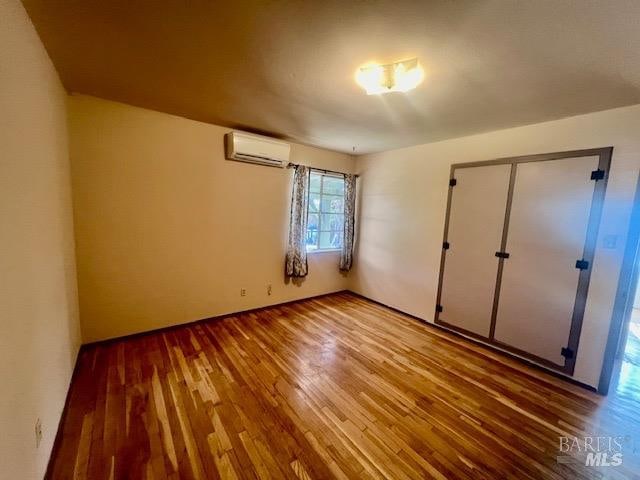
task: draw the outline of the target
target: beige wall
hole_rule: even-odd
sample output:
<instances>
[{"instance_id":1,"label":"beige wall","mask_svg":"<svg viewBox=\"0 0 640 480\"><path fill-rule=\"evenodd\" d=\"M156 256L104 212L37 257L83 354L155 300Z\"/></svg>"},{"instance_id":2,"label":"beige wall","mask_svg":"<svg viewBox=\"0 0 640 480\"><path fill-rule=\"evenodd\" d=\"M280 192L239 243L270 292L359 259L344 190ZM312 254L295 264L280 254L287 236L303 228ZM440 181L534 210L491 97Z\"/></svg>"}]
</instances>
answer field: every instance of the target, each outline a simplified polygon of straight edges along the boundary
<instances>
[{"instance_id":1,"label":"beige wall","mask_svg":"<svg viewBox=\"0 0 640 480\"><path fill-rule=\"evenodd\" d=\"M485 160L502 157L614 145L614 151L603 219L592 274L589 298L583 326L574 378L590 385L597 386L606 342L633 195L640 165L640 105L555 121L357 157L357 170L360 174L360 218L356 260L350 286L354 291L432 322L435 305L450 165L454 163ZM602 235L617 235L616 249L603 249Z\"/></svg>"},{"instance_id":2,"label":"beige wall","mask_svg":"<svg viewBox=\"0 0 640 480\"><path fill-rule=\"evenodd\" d=\"M0 479L15 480L43 478L61 414L80 341L77 304L65 103L66 96L55 71L19 0L0 0L0 385ZM42 421L43 439L37 449L34 430L37 417Z\"/></svg>"},{"instance_id":3,"label":"beige wall","mask_svg":"<svg viewBox=\"0 0 640 480\"><path fill-rule=\"evenodd\" d=\"M87 96L71 95L68 100L78 266L78 277L83 341L88 342L144 331L218 315L345 289L348 279L339 273L337 253L309 254L310 275L300 286L284 282L283 264L288 228L291 171L224 160L223 136L229 129ZM351 171L355 163L351 156L294 144L290 160L322 168ZM272 296L267 295L267 284L272 284ZM240 288L248 290L245 297L240 296Z\"/></svg>"}]
</instances>

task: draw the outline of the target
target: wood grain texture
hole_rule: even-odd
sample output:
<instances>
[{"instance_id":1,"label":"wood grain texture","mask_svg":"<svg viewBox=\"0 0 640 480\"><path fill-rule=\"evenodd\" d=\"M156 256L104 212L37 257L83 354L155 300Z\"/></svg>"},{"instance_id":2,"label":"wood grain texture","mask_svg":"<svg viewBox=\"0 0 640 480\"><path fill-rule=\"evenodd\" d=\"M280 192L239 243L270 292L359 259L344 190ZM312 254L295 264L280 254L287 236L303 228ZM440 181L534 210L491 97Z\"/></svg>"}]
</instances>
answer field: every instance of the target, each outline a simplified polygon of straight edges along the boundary
<instances>
[{"instance_id":1,"label":"wood grain texture","mask_svg":"<svg viewBox=\"0 0 640 480\"><path fill-rule=\"evenodd\" d=\"M625 397L602 397L452 335L424 325L411 318L346 292L83 348L71 390L62 432L50 470L51 479L306 479L520 478L636 478L638 458L625 448L623 465L600 470L584 466L578 453L571 455L569 463L557 463L559 436L628 435L631 441L638 431L639 405Z\"/></svg>"}]
</instances>

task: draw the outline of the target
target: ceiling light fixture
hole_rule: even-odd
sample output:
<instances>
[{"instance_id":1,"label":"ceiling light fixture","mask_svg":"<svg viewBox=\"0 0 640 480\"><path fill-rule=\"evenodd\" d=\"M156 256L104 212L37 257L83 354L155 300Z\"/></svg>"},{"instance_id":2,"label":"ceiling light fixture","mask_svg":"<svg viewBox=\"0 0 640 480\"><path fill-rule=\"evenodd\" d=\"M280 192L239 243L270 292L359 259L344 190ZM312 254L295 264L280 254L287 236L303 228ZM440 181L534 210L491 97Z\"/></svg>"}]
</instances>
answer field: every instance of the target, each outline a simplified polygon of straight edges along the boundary
<instances>
[{"instance_id":1,"label":"ceiling light fixture","mask_svg":"<svg viewBox=\"0 0 640 480\"><path fill-rule=\"evenodd\" d=\"M374 64L365 66L359 69L356 73L356 82L363 87L368 95L381 94L393 92L406 92L413 89L419 85L424 78L424 71L418 63L417 58L407 60L383 65Z\"/></svg>"}]
</instances>

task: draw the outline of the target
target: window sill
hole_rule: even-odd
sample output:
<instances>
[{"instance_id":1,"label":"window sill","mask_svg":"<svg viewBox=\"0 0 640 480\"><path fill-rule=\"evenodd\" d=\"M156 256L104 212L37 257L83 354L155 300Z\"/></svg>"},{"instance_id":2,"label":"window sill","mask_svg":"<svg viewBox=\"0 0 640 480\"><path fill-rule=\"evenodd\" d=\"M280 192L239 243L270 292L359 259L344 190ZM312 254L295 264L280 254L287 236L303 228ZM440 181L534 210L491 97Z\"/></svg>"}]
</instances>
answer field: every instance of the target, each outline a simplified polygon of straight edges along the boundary
<instances>
[{"instance_id":1,"label":"window sill","mask_svg":"<svg viewBox=\"0 0 640 480\"><path fill-rule=\"evenodd\" d=\"M340 249L316 249L312 250L307 250L307 255L317 254L328 253L338 253L342 250Z\"/></svg>"}]
</instances>

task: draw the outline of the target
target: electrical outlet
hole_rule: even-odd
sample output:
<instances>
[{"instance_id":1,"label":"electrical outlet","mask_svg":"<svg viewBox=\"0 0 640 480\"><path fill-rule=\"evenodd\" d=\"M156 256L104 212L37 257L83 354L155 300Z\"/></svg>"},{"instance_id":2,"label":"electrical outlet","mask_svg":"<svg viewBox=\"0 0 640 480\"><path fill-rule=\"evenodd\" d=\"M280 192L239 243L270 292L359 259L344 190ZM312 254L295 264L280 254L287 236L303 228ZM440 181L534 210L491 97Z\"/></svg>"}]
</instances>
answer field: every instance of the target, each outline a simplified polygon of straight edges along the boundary
<instances>
[{"instance_id":1,"label":"electrical outlet","mask_svg":"<svg viewBox=\"0 0 640 480\"><path fill-rule=\"evenodd\" d=\"M42 440L43 435L42 428L42 423L40 419L41 418L37 418L35 426L35 428L36 448L38 448Z\"/></svg>"},{"instance_id":2,"label":"electrical outlet","mask_svg":"<svg viewBox=\"0 0 640 480\"><path fill-rule=\"evenodd\" d=\"M269 297L272 293L272 285L270 284L268 285L267 286L267 294Z\"/></svg>"},{"instance_id":3,"label":"electrical outlet","mask_svg":"<svg viewBox=\"0 0 640 480\"><path fill-rule=\"evenodd\" d=\"M240 296L244 296L242 297L246 296L246 289L242 288L240 290Z\"/></svg>"}]
</instances>

